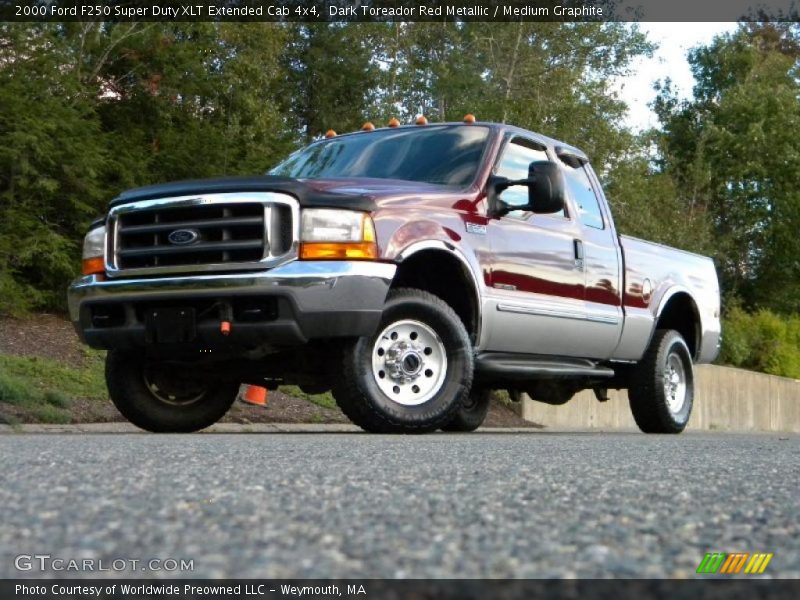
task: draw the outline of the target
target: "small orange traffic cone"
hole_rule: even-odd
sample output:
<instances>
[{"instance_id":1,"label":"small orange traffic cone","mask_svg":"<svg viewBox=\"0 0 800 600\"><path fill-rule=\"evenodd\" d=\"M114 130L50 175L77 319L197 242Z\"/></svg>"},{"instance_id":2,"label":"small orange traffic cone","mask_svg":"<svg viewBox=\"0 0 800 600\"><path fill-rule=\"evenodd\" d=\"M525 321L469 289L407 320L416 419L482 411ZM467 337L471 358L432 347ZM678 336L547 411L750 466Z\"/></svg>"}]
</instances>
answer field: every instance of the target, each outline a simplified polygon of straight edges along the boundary
<instances>
[{"instance_id":1,"label":"small orange traffic cone","mask_svg":"<svg viewBox=\"0 0 800 600\"><path fill-rule=\"evenodd\" d=\"M253 405L262 407L266 407L268 392L266 388L260 386L250 385L243 385L240 391L239 398L242 402Z\"/></svg>"}]
</instances>

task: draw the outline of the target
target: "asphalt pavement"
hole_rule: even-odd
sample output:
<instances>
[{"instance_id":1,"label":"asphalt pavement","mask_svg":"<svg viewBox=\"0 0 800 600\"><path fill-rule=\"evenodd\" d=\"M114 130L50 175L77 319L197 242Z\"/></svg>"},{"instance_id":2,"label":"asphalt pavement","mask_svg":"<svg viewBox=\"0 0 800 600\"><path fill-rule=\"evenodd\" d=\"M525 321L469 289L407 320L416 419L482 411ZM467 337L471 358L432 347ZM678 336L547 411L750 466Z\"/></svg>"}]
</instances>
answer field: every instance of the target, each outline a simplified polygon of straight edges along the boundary
<instances>
[{"instance_id":1,"label":"asphalt pavement","mask_svg":"<svg viewBox=\"0 0 800 600\"><path fill-rule=\"evenodd\" d=\"M0 435L0 577L85 576L308 578L388 578L692 577L705 552L774 552L765 576L800 577L800 436L691 433L678 436L650 436L634 433L559 433L532 431L414 436L385 436L354 433L210 433L189 435L12 433ZM15 557L50 555L46 561L88 559L109 568L114 560L141 561L132 571L129 561L121 571L40 571L38 560ZM138 566L154 558L192 561L193 570L151 571Z\"/></svg>"}]
</instances>

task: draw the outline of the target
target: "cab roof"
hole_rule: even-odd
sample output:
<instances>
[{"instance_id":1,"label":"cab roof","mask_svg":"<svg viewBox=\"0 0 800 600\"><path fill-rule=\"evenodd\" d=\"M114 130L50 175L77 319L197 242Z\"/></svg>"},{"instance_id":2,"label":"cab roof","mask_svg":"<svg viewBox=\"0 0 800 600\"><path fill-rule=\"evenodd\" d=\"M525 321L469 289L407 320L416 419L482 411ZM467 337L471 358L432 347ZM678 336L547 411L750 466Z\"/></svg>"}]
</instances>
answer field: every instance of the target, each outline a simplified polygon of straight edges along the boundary
<instances>
[{"instance_id":1,"label":"cab roof","mask_svg":"<svg viewBox=\"0 0 800 600\"><path fill-rule=\"evenodd\" d=\"M475 121L474 123L456 122L446 122L428 123L423 125L413 124L408 124L391 127L383 127L337 134L336 137L359 135L367 135L371 133L393 129L416 129L428 127L448 126L457 127L469 127L482 126L502 135L506 133L513 135L523 136L550 148L559 157L569 157L584 162L589 162L588 156L583 151L576 147L566 143L544 135L511 125L499 123Z\"/></svg>"}]
</instances>

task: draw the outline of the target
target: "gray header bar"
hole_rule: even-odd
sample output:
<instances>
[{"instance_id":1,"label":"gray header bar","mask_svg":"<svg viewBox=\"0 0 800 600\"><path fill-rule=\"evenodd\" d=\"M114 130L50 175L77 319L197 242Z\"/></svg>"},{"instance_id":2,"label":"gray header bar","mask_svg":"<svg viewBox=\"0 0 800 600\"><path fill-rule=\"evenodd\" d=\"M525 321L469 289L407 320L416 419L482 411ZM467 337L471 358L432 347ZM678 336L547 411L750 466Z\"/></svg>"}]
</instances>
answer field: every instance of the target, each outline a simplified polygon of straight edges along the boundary
<instances>
[{"instance_id":1,"label":"gray header bar","mask_svg":"<svg viewBox=\"0 0 800 600\"><path fill-rule=\"evenodd\" d=\"M0 0L0 20L27 22L88 21L242 21L326 22L465 21L491 22L544 21L560 22L607 21L681 22L798 21L798 0L444 0L183 0L95 0L88 2L73 0Z\"/></svg>"}]
</instances>

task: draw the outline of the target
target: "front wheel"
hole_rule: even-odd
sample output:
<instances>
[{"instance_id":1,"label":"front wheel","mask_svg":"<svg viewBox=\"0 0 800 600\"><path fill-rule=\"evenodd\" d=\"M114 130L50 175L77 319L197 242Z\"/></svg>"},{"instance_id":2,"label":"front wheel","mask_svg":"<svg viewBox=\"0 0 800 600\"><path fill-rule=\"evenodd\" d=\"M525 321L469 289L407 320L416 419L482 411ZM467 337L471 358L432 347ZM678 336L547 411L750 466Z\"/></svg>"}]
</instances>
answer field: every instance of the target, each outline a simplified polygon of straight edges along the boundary
<instances>
[{"instance_id":1,"label":"front wheel","mask_svg":"<svg viewBox=\"0 0 800 600\"><path fill-rule=\"evenodd\" d=\"M645 355L636 368L632 375L628 392L630 405L634 419L641 430L646 433L681 433L685 428L691 414L694 396L694 378L692 358L689 350L682 336L675 330L657 330Z\"/></svg>"},{"instance_id":2,"label":"front wheel","mask_svg":"<svg viewBox=\"0 0 800 600\"><path fill-rule=\"evenodd\" d=\"M136 426L152 432L192 432L208 427L224 416L237 396L238 384L208 380L199 376L197 371L186 365L149 359L140 352L113 350L108 352L106 360L106 380L111 400L123 416Z\"/></svg>"},{"instance_id":3,"label":"front wheel","mask_svg":"<svg viewBox=\"0 0 800 600\"><path fill-rule=\"evenodd\" d=\"M342 375L332 391L337 403L350 420L367 431L391 433L418 433L436 430L449 422L470 390L473 374L473 357L469 337L461 320L443 300L429 293L415 289L398 289L391 292L385 305L382 320L375 335L356 339L345 346Z\"/></svg>"}]
</instances>

